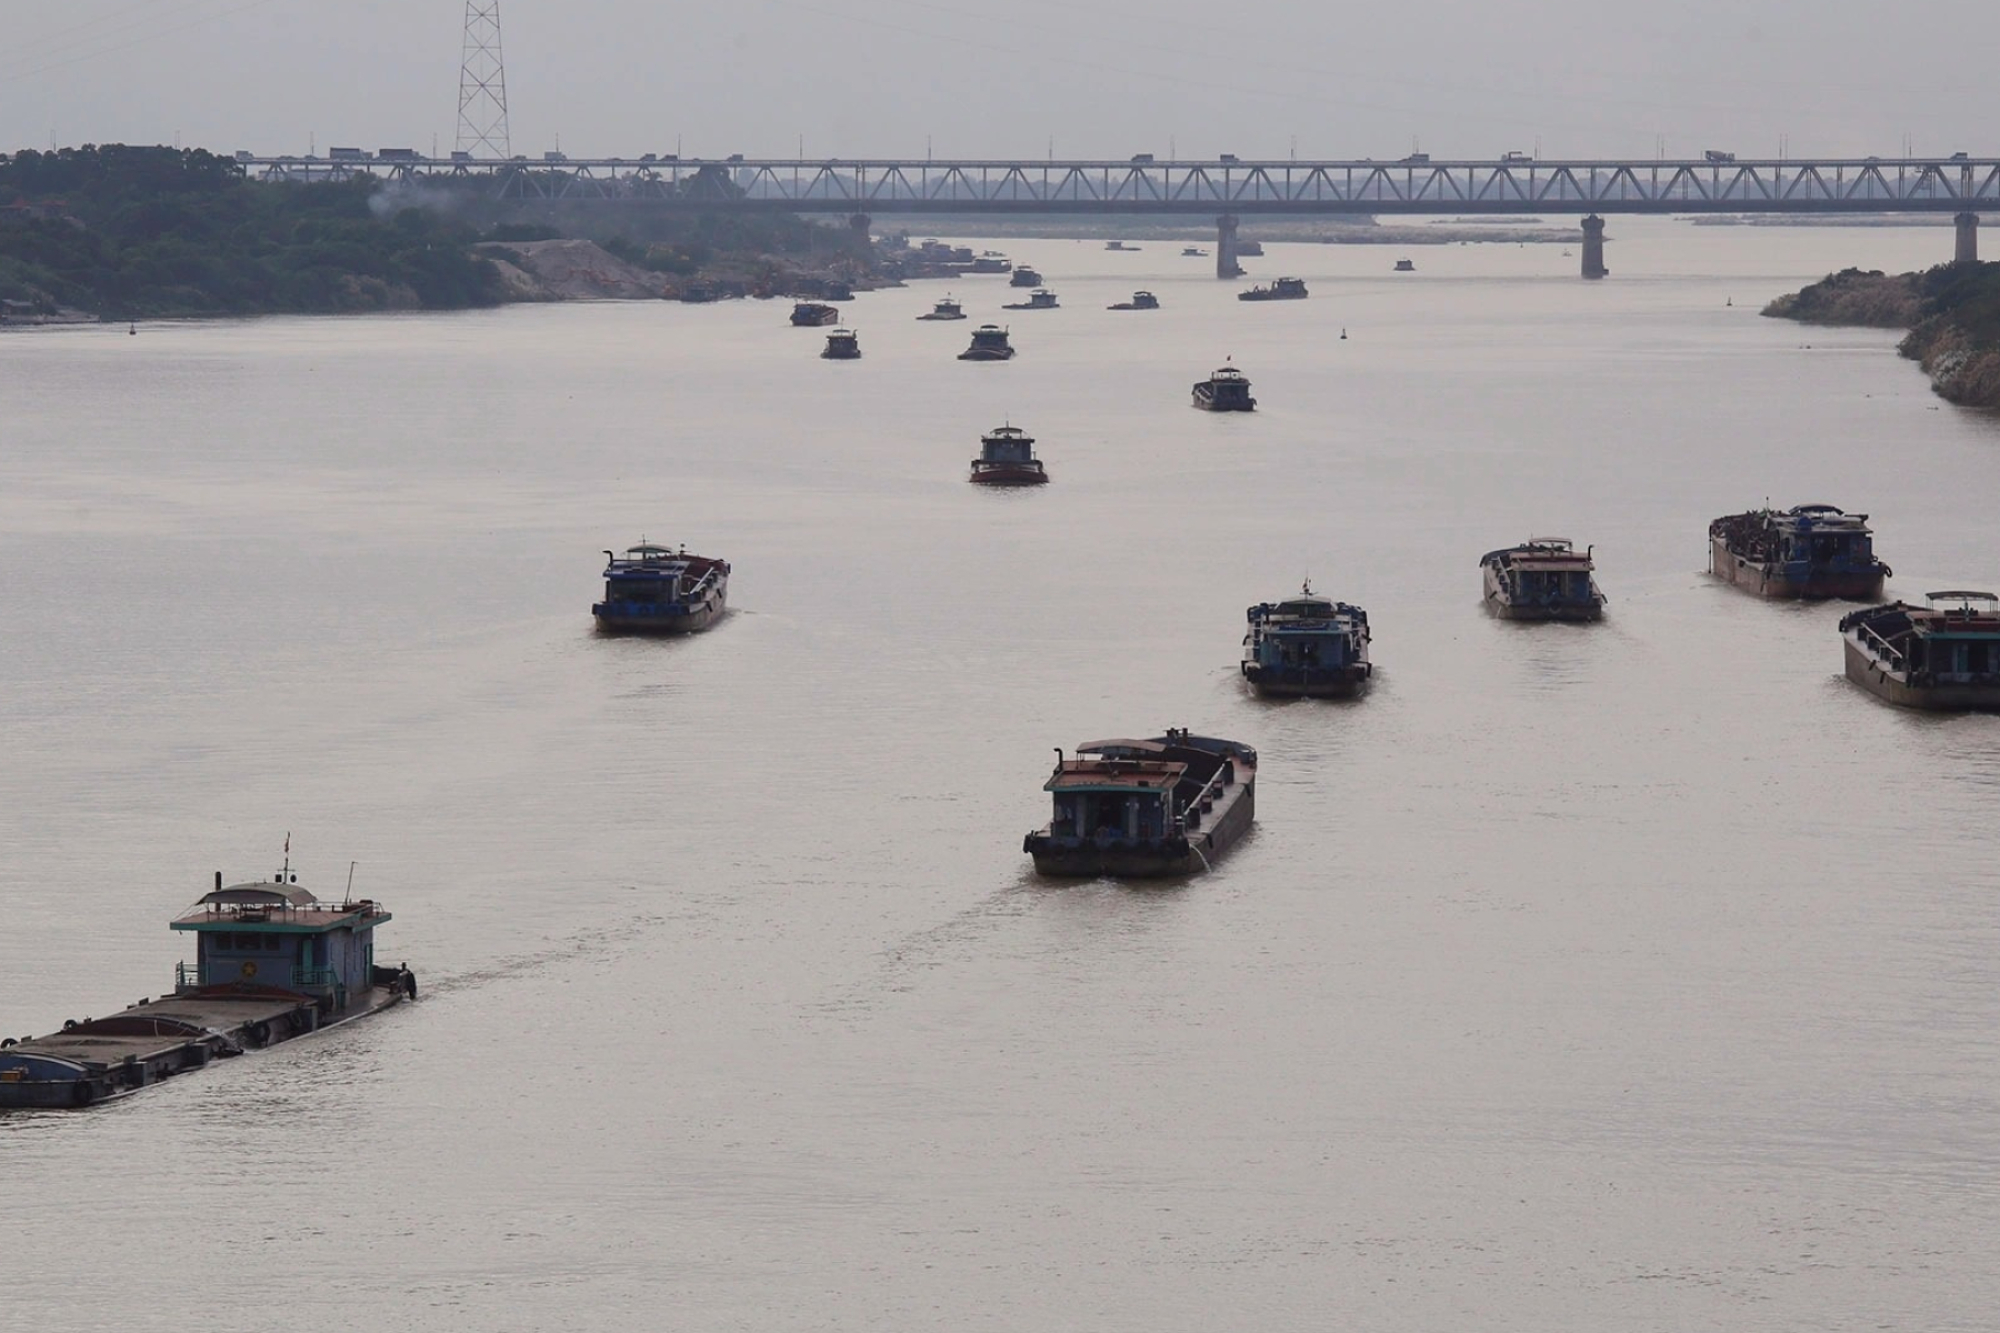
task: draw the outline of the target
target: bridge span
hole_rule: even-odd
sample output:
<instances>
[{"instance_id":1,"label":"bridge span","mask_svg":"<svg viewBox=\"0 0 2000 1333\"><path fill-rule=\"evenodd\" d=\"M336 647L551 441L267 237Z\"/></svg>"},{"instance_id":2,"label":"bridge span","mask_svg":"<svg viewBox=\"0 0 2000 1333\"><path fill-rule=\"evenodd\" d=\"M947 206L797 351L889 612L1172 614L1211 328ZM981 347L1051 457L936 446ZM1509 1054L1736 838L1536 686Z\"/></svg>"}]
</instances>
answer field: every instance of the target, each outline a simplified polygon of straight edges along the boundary
<instances>
[{"instance_id":1,"label":"bridge span","mask_svg":"<svg viewBox=\"0 0 2000 1333\"><path fill-rule=\"evenodd\" d=\"M1958 220L1957 258L1976 258L1977 211L2000 211L2000 158L1956 154L1943 158L1745 159L1718 153L1696 160L1535 160L1516 153L1491 161L1434 161L1420 154L1394 161L1205 160L1161 162L1144 155L1130 160L729 159L518 157L504 160L426 157L409 150L334 149L327 157L239 157L246 170L271 180L313 180L369 174L404 180L452 179L504 199L566 200L693 210L825 212L854 216L948 214L1038 215L1201 215L1217 219L1219 272L1232 276L1234 226L1242 216L1582 215L1585 232L1584 276L1602 276L1602 213L1701 214L1950 214Z\"/></svg>"}]
</instances>

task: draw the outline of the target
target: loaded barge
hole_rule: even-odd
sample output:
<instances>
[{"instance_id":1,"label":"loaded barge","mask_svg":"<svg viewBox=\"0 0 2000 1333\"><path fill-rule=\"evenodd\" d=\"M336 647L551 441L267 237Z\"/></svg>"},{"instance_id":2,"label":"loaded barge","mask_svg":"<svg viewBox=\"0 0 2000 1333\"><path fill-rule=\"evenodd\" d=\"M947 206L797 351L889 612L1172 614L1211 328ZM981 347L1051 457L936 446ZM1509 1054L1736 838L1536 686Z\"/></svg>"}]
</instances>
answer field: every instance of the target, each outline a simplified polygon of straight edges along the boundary
<instances>
[{"instance_id":1,"label":"loaded barge","mask_svg":"<svg viewBox=\"0 0 2000 1333\"><path fill-rule=\"evenodd\" d=\"M640 544L627 550L622 558L606 549L605 598L591 607L599 629L609 633L691 633L707 629L726 609L728 576L732 570L728 562L648 543L643 538Z\"/></svg>"},{"instance_id":2,"label":"loaded barge","mask_svg":"<svg viewBox=\"0 0 2000 1333\"><path fill-rule=\"evenodd\" d=\"M1355 698L1365 689L1373 673L1368 651L1371 635L1366 612L1362 608L1313 593L1308 580L1299 595L1276 603L1261 603L1248 608L1240 673L1261 696Z\"/></svg>"},{"instance_id":3,"label":"loaded barge","mask_svg":"<svg viewBox=\"0 0 2000 1333\"><path fill-rule=\"evenodd\" d=\"M1054 810L1050 824L1026 836L1024 846L1039 873L1052 876L1166 877L1205 869L1249 829L1254 817L1255 749L1237 742L1193 735L1184 729L1172 729L1158 738L1101 740L1080 746L1073 760L1057 750L1058 764L1043 789L1053 794Z\"/></svg>"},{"instance_id":4,"label":"loaded barge","mask_svg":"<svg viewBox=\"0 0 2000 1333\"><path fill-rule=\"evenodd\" d=\"M416 980L407 966L383 967L374 963L374 930L392 917L379 903L365 899L326 904L299 886L288 865L274 880L225 886L218 871L214 888L170 926L196 935L197 962L178 964L174 993L137 1004L107 1018L65 1021L61 1030L48 1036L0 1040L0 1108L71 1108L119 1097L180 1073L370 1014L417 996Z\"/></svg>"},{"instance_id":5,"label":"loaded barge","mask_svg":"<svg viewBox=\"0 0 2000 1333\"><path fill-rule=\"evenodd\" d=\"M1500 619L1588 621L1600 619L1606 599L1595 580L1592 547L1578 554L1570 540L1562 538L1531 538L1522 545L1486 553L1481 559L1485 606Z\"/></svg>"},{"instance_id":6,"label":"loaded barge","mask_svg":"<svg viewBox=\"0 0 2000 1333\"><path fill-rule=\"evenodd\" d=\"M1899 601L1850 613L1840 621L1847 677L1890 703L1934 711L2000 710L2000 597L1990 592L1960 590L1929 593L1925 607Z\"/></svg>"},{"instance_id":7,"label":"loaded barge","mask_svg":"<svg viewBox=\"0 0 2000 1333\"><path fill-rule=\"evenodd\" d=\"M1710 524L1711 573L1758 595L1772 598L1869 600L1881 596L1883 581L1893 572L1872 553L1872 534L1865 514L1849 514L1832 505L1808 503L1781 512L1767 508L1718 518Z\"/></svg>"}]
</instances>

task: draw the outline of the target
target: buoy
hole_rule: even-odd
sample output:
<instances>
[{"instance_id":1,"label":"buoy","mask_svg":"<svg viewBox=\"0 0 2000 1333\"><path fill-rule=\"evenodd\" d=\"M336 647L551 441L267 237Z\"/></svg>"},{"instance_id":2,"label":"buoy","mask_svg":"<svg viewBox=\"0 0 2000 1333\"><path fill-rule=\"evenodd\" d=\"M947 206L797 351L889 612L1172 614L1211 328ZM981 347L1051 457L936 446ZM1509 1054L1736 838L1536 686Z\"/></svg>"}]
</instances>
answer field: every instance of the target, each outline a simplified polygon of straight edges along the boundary
<instances>
[{"instance_id":1,"label":"buoy","mask_svg":"<svg viewBox=\"0 0 2000 1333\"><path fill-rule=\"evenodd\" d=\"M1348 336L1346 329L1343 326L1340 336L1340 340L1347 340Z\"/></svg>"}]
</instances>

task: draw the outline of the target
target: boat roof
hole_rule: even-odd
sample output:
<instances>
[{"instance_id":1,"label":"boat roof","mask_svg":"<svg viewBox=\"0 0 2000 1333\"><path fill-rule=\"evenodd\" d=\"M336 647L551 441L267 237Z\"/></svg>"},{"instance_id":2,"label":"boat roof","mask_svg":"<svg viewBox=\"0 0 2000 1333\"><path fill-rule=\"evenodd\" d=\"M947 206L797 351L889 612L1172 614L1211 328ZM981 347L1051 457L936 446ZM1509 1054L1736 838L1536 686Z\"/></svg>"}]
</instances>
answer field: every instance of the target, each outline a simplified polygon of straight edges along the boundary
<instances>
[{"instance_id":1,"label":"boat roof","mask_svg":"<svg viewBox=\"0 0 2000 1333\"><path fill-rule=\"evenodd\" d=\"M1226 365L1213 371L1210 379L1246 379L1244 372L1232 365Z\"/></svg>"},{"instance_id":2,"label":"boat roof","mask_svg":"<svg viewBox=\"0 0 2000 1333\"><path fill-rule=\"evenodd\" d=\"M1990 592L1971 590L1948 590L1927 593L1925 598L1934 604L1941 602L1954 602L1965 603L1976 602L2000 604L2000 596Z\"/></svg>"},{"instance_id":3,"label":"boat roof","mask_svg":"<svg viewBox=\"0 0 2000 1333\"><path fill-rule=\"evenodd\" d=\"M989 440L1000 439L1020 440L1024 442L1033 443L1032 439L1020 428L1013 427L1009 424L989 431L981 438Z\"/></svg>"},{"instance_id":4,"label":"boat roof","mask_svg":"<svg viewBox=\"0 0 2000 1333\"><path fill-rule=\"evenodd\" d=\"M1054 775L1045 783L1044 790L1052 792L1075 791L1165 791L1173 789L1187 770L1187 764L1161 759L1128 759L1079 758L1063 760Z\"/></svg>"},{"instance_id":5,"label":"boat roof","mask_svg":"<svg viewBox=\"0 0 2000 1333\"><path fill-rule=\"evenodd\" d=\"M209 892L169 924L172 929L198 932L232 930L250 927L262 932L317 933L344 927L373 926L392 919L389 912L371 899L340 903L322 902L295 883L254 882L234 885Z\"/></svg>"}]
</instances>

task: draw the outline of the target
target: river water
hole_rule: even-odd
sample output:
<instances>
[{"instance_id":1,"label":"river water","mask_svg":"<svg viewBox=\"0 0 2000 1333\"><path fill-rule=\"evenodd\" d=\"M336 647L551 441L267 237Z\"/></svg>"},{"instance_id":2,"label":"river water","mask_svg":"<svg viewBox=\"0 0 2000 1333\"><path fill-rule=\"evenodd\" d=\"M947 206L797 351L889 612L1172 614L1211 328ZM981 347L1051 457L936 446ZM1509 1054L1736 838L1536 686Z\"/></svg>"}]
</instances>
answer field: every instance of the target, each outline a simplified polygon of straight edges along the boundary
<instances>
[{"instance_id":1,"label":"river water","mask_svg":"<svg viewBox=\"0 0 2000 1333\"><path fill-rule=\"evenodd\" d=\"M1610 281L1585 284L1556 246L1436 246L1409 251L1273 245L1256 274L1305 276L1310 302L1244 305L1176 246L1010 240L1061 295L1061 311L1001 316L1002 278L955 284L972 315L1012 323L1016 362L959 364L969 325L915 322L946 285L866 294L846 309L866 358L828 364L780 303L528 307L455 315L164 325L0 337L0 1033L34 1033L168 989L181 944L164 926L209 884L275 870L286 835L304 884L388 901L380 952L420 974L423 1003L81 1113L0 1116L0 1262L8 1327L824 1330L1989 1330L2000 1306L2000 719L1897 712L1843 681L1834 606L1764 605L1703 575L1706 521L1769 499L1869 511L1897 594L1999 585L2000 423L1943 405L1885 332L1806 329L1757 317L1764 300L1846 264L1902 270L1949 256L1949 229L1719 228L1613 218ZM1253 742L1263 755L1256 832L1206 877L1162 886L1038 882L1020 851L1056 746L1177 725ZM1370 610L1378 685L1361 704L1256 702L1235 675L1243 610L1303 580ZM670 643L593 636L600 552L644 535L733 560L732 614L710 634ZM1594 543L1610 615L1595 628L1495 623L1480 611L1478 556L1534 534ZM980 432L1009 419L1036 435L1055 482L1036 493L988 493L963 481ZM1230 355L1256 382L1254 416L1194 413L1187 386ZM1106 313L1139 286L1165 310Z\"/></svg>"}]
</instances>

